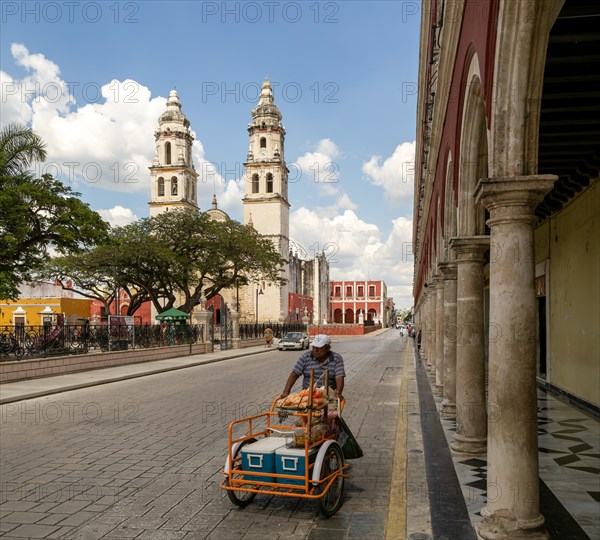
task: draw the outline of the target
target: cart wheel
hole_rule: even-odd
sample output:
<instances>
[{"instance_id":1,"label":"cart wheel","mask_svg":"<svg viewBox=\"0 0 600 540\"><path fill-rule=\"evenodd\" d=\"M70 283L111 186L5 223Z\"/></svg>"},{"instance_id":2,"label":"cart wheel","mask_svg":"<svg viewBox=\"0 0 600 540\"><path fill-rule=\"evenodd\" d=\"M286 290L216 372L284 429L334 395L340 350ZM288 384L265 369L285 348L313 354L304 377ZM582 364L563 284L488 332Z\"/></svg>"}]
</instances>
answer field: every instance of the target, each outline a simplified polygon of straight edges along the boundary
<instances>
[{"instance_id":1,"label":"cart wheel","mask_svg":"<svg viewBox=\"0 0 600 540\"><path fill-rule=\"evenodd\" d=\"M252 502L256 495L256 493L248 492L237 490L227 490L227 494L231 502L236 505L240 507L245 507ZM256 439L252 438L245 441L238 447L233 457L235 461L235 458L240 454L243 447L247 444L256 442ZM241 468L241 464L238 462L234 470ZM226 478L225 483L228 484L228 478Z\"/></svg>"},{"instance_id":2,"label":"cart wheel","mask_svg":"<svg viewBox=\"0 0 600 540\"><path fill-rule=\"evenodd\" d=\"M321 512L325 517L331 517L338 511L341 505L345 478L338 476L324 496L318 499ZM344 464L344 460L342 451L338 444L336 443L329 446L323 462L320 478L322 480L334 472L340 470ZM317 493L321 492L325 489L325 484L319 484L317 488Z\"/></svg>"}]
</instances>

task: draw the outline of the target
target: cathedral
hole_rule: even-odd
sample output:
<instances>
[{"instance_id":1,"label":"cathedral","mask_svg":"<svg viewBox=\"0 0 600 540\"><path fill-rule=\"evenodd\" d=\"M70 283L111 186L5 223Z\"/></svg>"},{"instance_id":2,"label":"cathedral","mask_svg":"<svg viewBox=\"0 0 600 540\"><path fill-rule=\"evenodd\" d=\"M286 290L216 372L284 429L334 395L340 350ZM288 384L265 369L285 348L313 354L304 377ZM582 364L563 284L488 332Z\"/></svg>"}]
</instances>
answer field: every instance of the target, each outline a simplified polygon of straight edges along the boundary
<instances>
[{"instance_id":1,"label":"cathedral","mask_svg":"<svg viewBox=\"0 0 600 540\"><path fill-rule=\"evenodd\" d=\"M268 80L263 83L258 103L252 111L252 121L248 124L249 146L244 166L243 224L253 227L261 234L271 240L279 253L288 263L284 265L282 276L286 281L285 286L258 280L236 290L221 291L221 296L231 310L237 306L243 323L264 322L298 322L306 315L314 323L327 322L329 310L329 265L324 252L313 258L306 257L306 250L289 238L288 171L284 157L285 129L282 124L282 114L275 104L271 85ZM151 195L149 204L151 218L169 209L186 208L202 211L197 199L197 174L192 161L192 144L194 139L190 129L190 122L182 112L182 108L177 91L172 89L168 98L166 111L158 118L159 127L155 132L155 157L150 167ZM218 206L215 193L210 206L206 211L216 221L230 219Z\"/></svg>"}]
</instances>

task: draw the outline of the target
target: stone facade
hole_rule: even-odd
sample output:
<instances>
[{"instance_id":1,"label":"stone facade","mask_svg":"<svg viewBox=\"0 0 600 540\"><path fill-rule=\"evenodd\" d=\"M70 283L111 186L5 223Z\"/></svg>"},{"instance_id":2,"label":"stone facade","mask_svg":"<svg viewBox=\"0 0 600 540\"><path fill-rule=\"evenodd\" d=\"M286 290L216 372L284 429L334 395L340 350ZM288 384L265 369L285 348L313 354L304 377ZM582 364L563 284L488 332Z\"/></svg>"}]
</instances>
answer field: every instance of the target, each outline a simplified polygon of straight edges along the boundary
<instances>
[{"instance_id":1,"label":"stone facade","mask_svg":"<svg viewBox=\"0 0 600 540\"><path fill-rule=\"evenodd\" d=\"M282 114L274 102L274 97L269 81L265 81L262 86L259 102L252 112L252 122L248 125L249 147L245 165L244 224L251 225L263 235L271 239L282 257L288 261L282 275L288 282L282 286L261 282L249 285L240 297L240 313L242 322L291 320L296 318L295 308L290 308L290 295L296 295L312 297L313 311L305 313L312 322L321 320L328 315L328 296L329 266L324 253L313 258L309 257L305 249L290 240L289 231L288 171L285 161L285 129L282 123Z\"/></svg>"},{"instance_id":2,"label":"stone facade","mask_svg":"<svg viewBox=\"0 0 600 540\"><path fill-rule=\"evenodd\" d=\"M288 263L284 265L282 276L287 282L281 286L263 281L257 281L247 286L221 291L222 298L230 308L237 309L242 323L293 320L307 315L310 321L326 321L329 313L329 265L324 253L311 258L305 249L289 239L288 171L284 157L285 135L281 113L275 104L270 82L264 81L258 105L252 110L252 122L248 125L249 148L245 164L245 191L243 199L244 224L252 226L265 237L270 238L278 252ZM159 127L155 133L156 153L150 170L151 184L150 217L173 208L190 208L199 210L197 198L197 175L192 160L192 137L189 121L183 113L178 94L174 89L169 96L166 110L159 118ZM206 213L216 221L228 220L228 215L218 207L215 194ZM297 314L296 302L289 302L292 295L296 301L298 297L311 297L306 313Z\"/></svg>"},{"instance_id":3,"label":"stone facade","mask_svg":"<svg viewBox=\"0 0 600 540\"><path fill-rule=\"evenodd\" d=\"M167 103L167 109L159 118L159 126L155 134L155 157L150 168L151 182L150 217L155 216L169 208L187 208L198 209L197 200L197 174L194 168L192 158L192 149L193 137L190 131L190 122L182 112L179 97L177 91L171 90Z\"/></svg>"},{"instance_id":4,"label":"stone facade","mask_svg":"<svg viewBox=\"0 0 600 540\"><path fill-rule=\"evenodd\" d=\"M599 165L596 141L600 131L598 108L583 105L597 101L592 82L573 85L574 76L585 81L595 54L583 44L592 34L598 42L597 20L600 8L566 0L491 0L487 2L424 2L422 10L414 192L415 318L422 332L422 356L436 376L436 388L442 396L442 414L457 417L457 429L451 448L456 454L487 454L489 498L476 531L480 539L548 538L539 509L536 383L554 388L574 401L597 410L600 405L599 282L600 239L597 233L600 221Z\"/></svg>"}]
</instances>

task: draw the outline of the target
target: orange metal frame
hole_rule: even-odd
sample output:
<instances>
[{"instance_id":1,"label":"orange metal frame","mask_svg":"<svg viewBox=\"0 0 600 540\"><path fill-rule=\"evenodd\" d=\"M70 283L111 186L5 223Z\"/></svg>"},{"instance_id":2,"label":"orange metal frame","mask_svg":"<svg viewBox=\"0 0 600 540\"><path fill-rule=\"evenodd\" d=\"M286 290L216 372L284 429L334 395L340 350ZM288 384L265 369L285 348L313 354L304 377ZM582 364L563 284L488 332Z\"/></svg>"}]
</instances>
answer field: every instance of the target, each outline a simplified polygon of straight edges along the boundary
<instances>
[{"instance_id":1,"label":"orange metal frame","mask_svg":"<svg viewBox=\"0 0 600 540\"><path fill-rule=\"evenodd\" d=\"M311 443L310 438L313 418L315 411L324 416L323 420L327 426L328 418L328 406L318 409L312 408L312 392L309 392L309 399L308 408L303 411L298 410L290 411L290 417L301 418L302 422L301 426L278 424L276 428L271 422L272 417L279 415L275 412L277 397L273 402L269 412L237 420L231 422L228 429L228 452L229 472L221 471L227 478L220 484L221 488L228 490L311 499L318 499L326 495L332 484L339 476L350 478L342 472L348 468L347 464L316 482L311 479L314 463L309 463L309 457L308 453L310 449L319 447L328 440L335 440L336 436L331 434ZM233 452L233 445L247 440L264 436L269 437L272 431L292 431L300 428L304 429L305 476L257 471L247 471L234 467L241 462L241 455L234 459ZM304 480L304 485L295 485L279 482L249 481L249 476L268 476L278 479ZM233 433L236 426L247 423L246 434L235 439ZM258 422L260 418L266 420L266 429L254 432L253 428ZM315 489L324 484L324 488L315 494ZM340 413L343 408L344 400L340 405ZM311 374L311 389L313 383ZM254 487L248 487L250 483Z\"/></svg>"}]
</instances>

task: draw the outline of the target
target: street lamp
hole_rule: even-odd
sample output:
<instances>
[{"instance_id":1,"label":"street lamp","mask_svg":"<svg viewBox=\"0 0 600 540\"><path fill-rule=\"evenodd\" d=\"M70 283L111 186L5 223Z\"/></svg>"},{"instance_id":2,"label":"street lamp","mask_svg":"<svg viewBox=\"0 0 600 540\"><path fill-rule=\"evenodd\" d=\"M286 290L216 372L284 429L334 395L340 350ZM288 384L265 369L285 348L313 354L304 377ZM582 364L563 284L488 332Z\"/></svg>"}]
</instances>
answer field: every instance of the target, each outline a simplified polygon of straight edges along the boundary
<instances>
[{"instance_id":1,"label":"street lamp","mask_svg":"<svg viewBox=\"0 0 600 540\"><path fill-rule=\"evenodd\" d=\"M258 324L258 296L264 294L263 290L257 285L256 294L256 309L255 314L256 320L256 324Z\"/></svg>"}]
</instances>

